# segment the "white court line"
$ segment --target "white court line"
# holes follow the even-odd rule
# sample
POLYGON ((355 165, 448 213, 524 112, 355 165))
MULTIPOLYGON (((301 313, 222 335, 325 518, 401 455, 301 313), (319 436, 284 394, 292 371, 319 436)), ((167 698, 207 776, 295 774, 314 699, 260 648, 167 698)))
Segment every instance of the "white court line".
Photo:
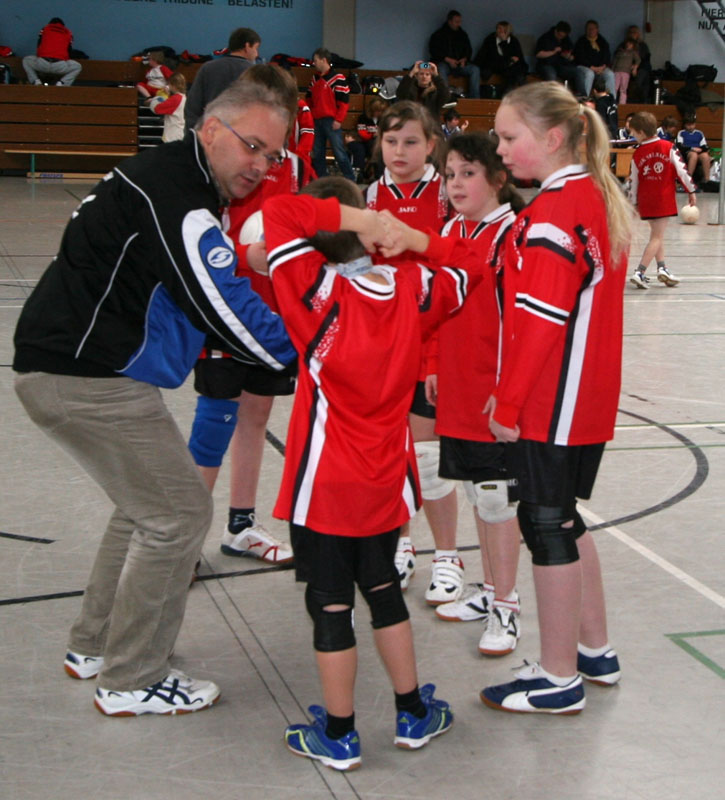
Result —
MULTIPOLYGON (((725 609, 725 597, 706 586, 674 565, 614 526, 610 526, 602 529, 682 582, 700 594, 720 607, 725 609)), ((601 525, 605 521, 578 503, 577 507, 581 514, 593 524, 601 525)))
MULTIPOLYGON (((707 428, 725 426, 725 422, 709 422, 705 423, 667 423, 666 427, 679 430, 684 429, 707 428)), ((649 424, 632 424, 630 425, 621 425, 615 426, 615 431, 632 431, 654 429, 660 429, 661 425, 649 424)))

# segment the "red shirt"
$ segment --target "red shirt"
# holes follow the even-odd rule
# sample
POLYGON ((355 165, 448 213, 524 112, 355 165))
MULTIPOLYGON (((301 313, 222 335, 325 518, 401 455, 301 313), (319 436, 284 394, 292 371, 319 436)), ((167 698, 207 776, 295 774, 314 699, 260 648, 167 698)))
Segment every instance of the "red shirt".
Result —
POLYGON ((342 278, 306 240, 318 230, 339 230, 339 205, 335 199, 321 200, 301 195, 294 197, 273 197, 264 204, 265 230, 271 275, 282 317, 299 356, 299 378, 286 441, 285 467, 274 515, 323 533, 357 537, 374 535, 396 528, 409 519, 420 504, 414 449, 406 418, 415 387, 422 337, 461 304, 465 291, 466 273, 446 268, 435 271, 421 265, 398 269, 383 265, 371 268, 386 281, 382 285, 365 276, 342 278))
POLYGON ((504 277, 503 356, 494 420, 507 427, 520 426, 521 438, 563 445, 580 445, 604 442, 612 438, 621 382, 622 318, 623 291, 626 269, 626 253, 617 265, 611 259, 606 210, 600 190, 582 166, 572 165, 554 173, 543 182, 541 191, 518 216, 507 238, 504 277))
POLYGON ((312 115, 315 120, 327 117, 331 117, 340 123, 344 121, 349 105, 349 87, 345 78, 341 73, 335 73, 331 69, 324 75, 314 74, 306 95, 311 109, 312 115))
POLYGON ((496 209, 479 222, 464 221, 460 214, 448 222, 443 229, 444 242, 463 238, 470 245, 471 258, 478 268, 484 270, 484 280, 469 292, 461 310, 440 326, 437 365, 429 363, 428 374, 437 374, 436 434, 472 441, 489 442, 495 441, 488 428, 488 416, 481 413, 484 405, 495 389, 500 365, 501 317, 501 298, 496 279, 502 272, 505 234, 516 218, 508 203, 496 209))
POLYGON ((39 42, 36 53, 38 57, 65 60, 70 58, 69 52, 73 39, 72 33, 64 25, 57 23, 50 23, 41 30, 39 42))
POLYGON ((631 192, 642 218, 656 218, 677 215, 677 208, 675 190, 675 180, 679 180, 685 190, 689 193, 695 192, 695 186, 686 169, 678 150, 674 144, 658 137, 654 137, 641 143, 636 149, 633 155, 630 168, 631 192))

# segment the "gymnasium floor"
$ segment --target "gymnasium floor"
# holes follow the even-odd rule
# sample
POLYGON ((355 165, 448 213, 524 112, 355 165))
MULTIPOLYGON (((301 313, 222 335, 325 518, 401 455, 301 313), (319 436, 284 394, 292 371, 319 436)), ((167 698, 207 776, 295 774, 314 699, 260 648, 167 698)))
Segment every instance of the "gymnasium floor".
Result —
MULTIPOLYGON (((356 719, 363 746, 363 768, 343 775, 291 755, 281 741, 285 725, 303 720, 307 705, 320 701, 302 592, 291 572, 221 555, 218 547, 229 495, 225 470, 216 489, 217 515, 204 549, 203 578, 190 592, 186 617, 175 651, 175 667, 220 683, 223 697, 214 709, 184 717, 105 718, 92 707, 93 683, 70 680, 62 670, 65 642, 110 508, 105 496, 30 423, 12 390, 12 334, 22 303, 55 253, 68 216, 91 187, 82 183, 33 183, 6 177, 0 179, 0 401, 3 423, 0 427, 0 620, 0 798, 183 800, 379 799, 456 800, 682 800, 723 797, 723 725, 725 721, 725 371, 725 228, 706 224, 716 217, 717 195, 697 195, 703 213, 696 227, 672 223, 668 229, 668 264, 684 280, 676 290, 657 283, 646 293, 628 284, 625 293, 624 377, 616 438, 606 452, 594 494, 581 513, 595 526, 608 592, 611 642, 619 652, 624 677, 616 688, 587 687, 587 708, 575 717, 506 714, 483 707, 477 694, 484 685, 510 680, 511 669, 538 656, 538 633, 528 555, 523 551, 518 587, 523 601, 522 636, 516 653, 496 661, 478 656, 479 625, 438 622, 423 600, 433 542, 421 514, 412 524, 420 565, 406 596, 414 624, 421 682, 434 681, 457 715, 452 730, 418 753, 393 748, 393 696, 372 646, 366 610, 361 607, 357 629, 360 653, 356 719)), ((274 406, 257 510, 270 528, 286 539, 285 527, 270 514, 280 474, 289 400, 274 406)), ((471 514, 461 494, 460 539, 469 580, 480 580, 481 571, 471 514)), ((193 416, 194 394, 188 384, 166 397, 185 433, 193 416)), ((632 267, 645 242, 645 226, 637 223, 632 267)))

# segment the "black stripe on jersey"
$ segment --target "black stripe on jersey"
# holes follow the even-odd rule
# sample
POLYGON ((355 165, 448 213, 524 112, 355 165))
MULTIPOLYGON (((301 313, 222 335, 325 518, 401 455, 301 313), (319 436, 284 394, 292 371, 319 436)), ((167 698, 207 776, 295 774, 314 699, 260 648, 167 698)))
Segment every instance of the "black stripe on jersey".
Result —
POLYGON ((302 300, 305 306, 308 310, 312 310, 312 299, 318 291, 326 276, 326 270, 323 264, 321 265, 315 280, 307 291, 303 295, 302 300))
POLYGON ((391 193, 398 199, 404 199, 405 196, 398 186, 395 183, 391 182, 392 183, 386 184, 391 193))
POLYGON ((575 229, 576 235, 584 245, 585 258, 588 268, 587 274, 583 278, 574 306, 569 316, 569 322, 566 333, 564 349, 562 359, 562 367, 559 378, 550 426, 547 436, 548 442, 552 444, 555 442, 556 434, 561 413, 571 359, 573 341, 579 312, 582 292, 590 285, 594 271, 594 262, 586 251, 587 238, 583 227, 578 225, 575 229))
POLYGON ((292 517, 294 518, 300 492, 307 470, 310 456, 312 440, 315 429, 315 423, 317 415, 320 392, 319 386, 315 385, 311 400, 307 434, 305 443, 296 472, 294 486, 292 494, 292 517))
POLYGON ((272 254, 268 256, 268 264, 269 272, 271 273, 280 259, 286 259, 294 255, 297 251, 302 250, 308 251, 312 246, 308 240, 304 239, 302 240, 297 240, 289 245, 277 247, 272 254))
POLYGON ((419 510, 422 505, 422 498, 420 494, 418 483, 415 479, 415 476, 409 463, 406 472, 406 478, 411 488, 414 499, 415 509, 419 510))
POLYGON ((411 199, 419 198, 423 192, 430 182, 431 181, 421 181, 417 185, 411 195, 411 199))
POLYGON ((526 248, 535 247, 541 247, 550 251, 560 256, 571 263, 575 263, 576 259, 576 255, 547 238, 528 238, 526 244, 526 248))
POLYGON ((539 315, 548 317, 558 322, 562 322, 566 323, 572 316, 565 313, 554 310, 547 306, 540 304, 536 299, 526 295, 517 294, 516 299, 516 306, 523 308, 528 308, 535 311, 539 315))
POLYGON ((336 320, 339 315, 339 303, 335 302, 323 320, 317 332, 309 344, 305 352, 304 360, 306 364, 309 364, 317 347, 320 343, 330 327, 336 320))
POLYGON ((427 283, 427 287, 423 301, 418 306, 420 312, 424 312, 430 309, 432 300, 433 284, 435 273, 428 269, 424 268, 428 275, 426 279, 421 271, 421 281, 422 285, 421 292, 423 288, 427 283))

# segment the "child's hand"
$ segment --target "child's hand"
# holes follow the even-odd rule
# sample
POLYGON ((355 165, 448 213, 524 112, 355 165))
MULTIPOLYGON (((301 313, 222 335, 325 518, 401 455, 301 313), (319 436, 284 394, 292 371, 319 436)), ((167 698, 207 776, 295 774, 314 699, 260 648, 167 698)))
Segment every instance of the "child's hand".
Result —
POLYGON ((504 427, 493 419, 489 419, 489 429, 497 442, 505 442, 512 443, 518 441, 520 434, 520 430, 518 426, 511 428, 504 427))
POLYGON ((696 206, 696 197, 695 193, 692 193, 688 195, 688 201, 690 206, 696 206))
POLYGON ((466 131, 469 126, 469 122, 468 120, 464 120, 461 124, 460 127, 462 131, 466 131))
POLYGON ((437 375, 427 375, 425 381, 425 395, 427 402, 431 405, 435 406, 437 402, 437 375))
POLYGON ((423 252, 427 249, 429 242, 429 237, 422 232, 412 228, 391 214, 387 209, 378 213, 385 228, 386 238, 378 242, 381 254, 387 258, 393 257, 407 250, 412 250, 416 252, 423 252))
POLYGON ((250 244, 247 249, 246 254, 247 265, 254 271, 264 274, 268 274, 268 267, 267 260, 266 245, 264 241, 258 241, 250 244))

